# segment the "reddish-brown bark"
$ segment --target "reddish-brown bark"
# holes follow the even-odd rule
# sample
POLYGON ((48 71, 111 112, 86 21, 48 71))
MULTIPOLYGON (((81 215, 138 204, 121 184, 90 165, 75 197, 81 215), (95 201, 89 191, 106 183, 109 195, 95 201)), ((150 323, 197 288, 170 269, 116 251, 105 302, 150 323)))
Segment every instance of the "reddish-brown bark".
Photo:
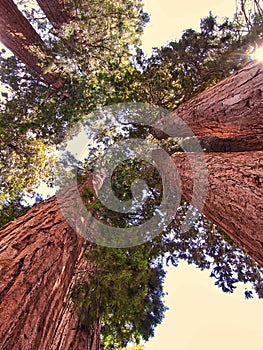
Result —
MULTIPOLYGON (((94 325, 89 332, 82 330, 78 323, 78 319, 74 313, 69 298, 69 292, 75 281, 74 272, 92 267, 82 258, 84 239, 69 227, 61 213, 55 196, 31 209, 25 215, 10 223, 0 230, 0 349, 7 350, 15 349, 19 350, 32 349, 51 350, 70 350, 75 349, 82 350, 98 350, 100 341, 100 324, 94 325)), ((71 195, 69 190, 68 198, 70 201, 71 195)))
POLYGON ((62 86, 62 82, 55 65, 50 51, 37 33, 28 21, 19 10, 12 0, 0 0, 0 41, 18 58, 29 67, 38 73, 48 83, 58 88, 62 86), (46 65, 48 61, 50 65, 46 65))
MULTIPOLYGON (((224 153, 208 153, 204 155, 208 171, 208 192, 204 207, 200 208, 207 218, 216 224, 238 244, 244 248, 262 267, 263 265, 263 159, 263 151, 256 152, 224 153)), ((192 197, 194 169, 199 169, 195 176, 201 180, 196 182, 196 186, 202 191, 202 175, 200 157, 193 153, 188 155, 184 154, 177 154, 173 155, 173 159, 176 165, 180 175, 182 186, 182 192, 186 199, 190 201, 192 197), (192 165, 193 173, 191 170, 192 165)), ((193 203, 196 207, 200 207, 198 197, 193 203)))
MULTIPOLYGON (((263 112, 263 63, 254 61, 214 86, 206 90, 187 102, 183 104, 176 110, 159 121, 154 127, 159 128, 169 135, 176 136, 191 136, 188 131, 181 126, 179 131, 175 131, 176 119, 182 120, 189 126, 196 136, 219 138, 219 147, 224 148, 223 143, 225 143, 225 150, 233 151, 238 151, 245 150, 250 151, 263 149, 263 124, 262 120, 263 112), (224 139, 230 139, 231 145, 228 144, 224 139)), ((159 134, 153 130, 157 137, 163 137, 162 133, 159 134)))
POLYGON ((69 23, 71 16, 70 12, 66 5, 64 0, 37 0, 38 3, 50 22, 54 27, 54 28, 59 29, 63 24, 68 23, 69 23))

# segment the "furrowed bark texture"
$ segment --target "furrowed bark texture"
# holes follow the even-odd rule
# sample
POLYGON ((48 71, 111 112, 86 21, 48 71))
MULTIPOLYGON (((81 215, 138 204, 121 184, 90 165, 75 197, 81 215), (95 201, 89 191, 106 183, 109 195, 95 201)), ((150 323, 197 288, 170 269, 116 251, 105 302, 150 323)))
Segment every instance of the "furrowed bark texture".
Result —
POLYGON ((0 41, 18 58, 25 64, 43 77, 46 82, 58 88, 62 86, 62 82, 60 76, 54 71, 57 69, 53 63, 54 66, 44 67, 50 71, 46 73, 43 67, 45 58, 46 59, 51 55, 50 51, 37 33, 28 21, 19 10, 12 0, 0 0, 0 41))
MULTIPOLYGON (((210 153, 204 154, 206 164, 208 172, 208 192, 204 207, 200 207, 197 197, 192 204, 197 207, 213 222, 223 229, 237 244, 241 246, 263 267, 263 159, 263 151, 256 152, 224 153, 210 153)), ((196 182, 196 188, 202 191, 202 175, 200 162, 200 158, 193 154, 175 154, 172 159, 176 165, 180 175, 182 186, 182 193, 188 201, 191 201, 193 190, 193 178, 194 170, 198 168, 198 174, 194 174, 201 180, 196 182)))
POLYGON ((24 350, 28 349, 55 350, 98 350, 100 341, 100 324, 95 325, 89 332, 82 330, 78 323, 78 319, 74 313, 69 298, 69 292, 77 277, 74 272, 83 269, 91 268, 86 261, 82 259, 84 239, 69 227, 61 213, 55 196, 48 200, 33 207, 23 216, 8 224, 0 230, 0 350, 24 350))
POLYGON ((229 151, 235 150, 234 143, 235 141, 239 144, 236 150, 245 150, 250 151, 263 149, 263 63, 252 61, 251 63, 214 86, 201 93, 186 103, 182 104, 179 108, 156 123, 153 130, 154 136, 161 138, 166 135, 155 129, 160 129, 165 133, 174 137, 178 136, 192 136, 184 126, 176 127, 177 123, 181 120, 187 124, 196 136, 223 138, 220 148, 225 139, 232 139, 232 145, 229 151))

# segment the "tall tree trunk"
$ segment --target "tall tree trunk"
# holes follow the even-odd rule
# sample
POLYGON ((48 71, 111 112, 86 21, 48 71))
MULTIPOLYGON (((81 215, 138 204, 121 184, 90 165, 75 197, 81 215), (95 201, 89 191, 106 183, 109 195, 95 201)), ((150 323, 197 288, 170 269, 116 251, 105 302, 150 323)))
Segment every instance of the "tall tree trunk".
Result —
POLYGON ((62 41, 65 46, 68 50, 66 55, 72 56, 72 49, 74 53, 74 48, 81 47, 89 50, 89 45, 87 45, 87 37, 81 28, 83 26, 78 27, 78 22, 82 16, 78 17, 78 13, 81 12, 81 2, 72 6, 69 1, 65 0, 37 0, 38 4, 45 14, 52 25, 55 29, 54 34, 58 36, 62 41), (63 25, 67 25, 66 24, 72 27, 70 38, 65 39, 65 27, 63 30, 63 25))
MULTIPOLYGON (((11 350, 39 349, 44 350, 98 350, 100 343, 100 327, 99 323, 90 328, 89 332, 82 330, 78 323, 78 319, 75 314, 69 300, 69 292, 77 277, 74 273, 82 269, 92 268, 82 257, 84 239, 68 226, 61 213, 55 196, 48 200, 33 207, 23 216, 8 224, 0 230, 0 349, 11 350)), ((69 199, 73 198, 69 190, 69 199)))
POLYGON ((28 21, 19 10, 12 0, 0 0, 0 41, 18 58, 29 67, 41 75, 46 82, 57 88, 62 87, 62 81, 58 73, 52 57, 51 52, 28 21))
POLYGON ((37 2, 47 17, 50 22, 54 27, 54 28, 59 29, 63 24, 71 22, 70 21, 71 15, 69 9, 68 9, 64 0, 37 0, 37 2))
MULTIPOLYGON (((244 248, 262 267, 263 265, 263 159, 263 151, 255 152, 225 153, 208 153, 204 155, 208 170, 208 192, 204 208, 200 208, 207 218, 216 224, 238 244, 244 248)), ((199 169, 200 165, 200 159, 196 154, 192 153, 187 156, 186 154, 176 154, 172 156, 179 172, 182 185, 182 193, 188 201, 191 201, 193 188, 193 174, 191 169, 199 169)), ((202 172, 198 172, 197 179, 199 175, 201 180, 196 182, 196 186, 202 191, 202 172)), ((194 206, 199 207, 199 197, 192 200, 194 206)))
POLYGON ((205 143, 209 146, 209 142, 213 143, 212 151, 216 151, 217 145, 220 151, 244 151, 263 150, 263 124, 262 120, 263 112, 263 63, 253 61, 242 69, 236 72, 219 83, 199 94, 188 102, 183 104, 176 110, 159 121, 153 130, 154 137, 162 138, 166 135, 162 133, 158 133, 158 127, 167 134, 173 136, 190 136, 188 131, 181 126, 180 131, 176 130, 176 122, 177 118, 184 121, 191 129, 195 135, 205 139, 205 143))

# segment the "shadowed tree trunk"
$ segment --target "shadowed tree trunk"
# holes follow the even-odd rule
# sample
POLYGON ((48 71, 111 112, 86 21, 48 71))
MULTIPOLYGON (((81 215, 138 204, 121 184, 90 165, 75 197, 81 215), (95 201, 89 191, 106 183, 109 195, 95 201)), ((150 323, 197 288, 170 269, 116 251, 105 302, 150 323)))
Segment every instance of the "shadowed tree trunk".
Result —
MULTIPOLYGON (((243 247, 262 267, 263 265, 263 159, 263 151, 255 152, 225 153, 208 153, 204 155, 208 171, 208 192, 204 208, 200 208, 207 218, 216 224, 239 245, 243 247)), ((187 200, 191 202, 193 187, 193 175, 191 168, 196 170, 201 166, 199 157, 193 153, 188 155, 184 154, 176 154, 172 156, 179 172, 182 185, 182 193, 187 200)), ((196 185, 198 190, 203 191, 202 186, 202 172, 198 170, 197 177, 196 185)), ((197 195, 192 204, 197 207, 200 207, 199 197, 197 195)))
POLYGON ((84 239, 68 226, 61 213, 55 196, 48 200, 33 207, 23 216, 8 224, 0 230, 0 349, 11 350, 39 349, 44 350, 98 350, 100 343, 100 324, 98 323, 92 326, 89 331, 82 329, 72 307, 69 298, 69 292, 77 277, 76 271, 93 268, 82 257, 84 239))
POLYGON ((11 0, 0 0, 0 41, 18 58, 25 64, 39 74, 48 83, 57 88, 62 87, 62 81, 57 71, 56 73, 57 68, 52 57, 51 52, 31 25, 11 0))
POLYGON ((70 12, 66 5, 64 0, 37 0, 37 2, 43 11, 54 28, 59 29, 63 24, 71 22, 70 21, 70 16, 71 18, 70 12))
POLYGON ((78 27, 78 22, 81 17, 79 14, 81 6, 81 1, 75 4, 75 7, 72 7, 72 3, 66 0, 37 0, 38 4, 43 11, 47 17, 49 21, 55 29, 54 34, 61 38, 63 43, 68 49, 67 55, 72 56, 72 49, 79 47, 85 48, 89 52, 89 46, 87 41, 88 37, 83 32, 82 26, 78 27), (68 25, 67 27, 71 26, 70 34, 70 38, 65 39, 65 27, 63 30, 63 25, 68 25), (78 7, 80 4, 80 8, 78 7))
POLYGON ((236 72, 219 83, 199 94, 188 102, 183 104, 173 112, 160 120, 155 126, 152 133, 158 138, 166 137, 162 132, 158 133, 158 127, 167 134, 173 136, 190 136, 188 131, 181 127, 179 132, 175 131, 176 119, 182 120, 189 126, 196 136, 205 139, 200 143, 209 151, 250 151, 263 149, 263 124, 262 120, 263 112, 263 63, 253 61, 242 69, 236 72))

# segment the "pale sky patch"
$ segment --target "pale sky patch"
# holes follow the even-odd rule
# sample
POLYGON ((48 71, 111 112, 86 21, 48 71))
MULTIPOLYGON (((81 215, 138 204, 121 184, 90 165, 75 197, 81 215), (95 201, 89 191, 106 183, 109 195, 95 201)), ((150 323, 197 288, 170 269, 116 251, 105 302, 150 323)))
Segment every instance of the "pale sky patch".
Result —
POLYGON ((142 38, 143 50, 149 55, 150 55, 152 47, 159 47, 171 40, 180 38, 184 30, 190 28, 198 31, 200 24, 200 19, 208 16, 210 10, 211 12, 219 18, 229 17, 232 18, 235 11, 235 0, 198 0, 194 1, 172 0, 144 0, 144 11, 150 14, 151 20, 147 25, 142 38))

